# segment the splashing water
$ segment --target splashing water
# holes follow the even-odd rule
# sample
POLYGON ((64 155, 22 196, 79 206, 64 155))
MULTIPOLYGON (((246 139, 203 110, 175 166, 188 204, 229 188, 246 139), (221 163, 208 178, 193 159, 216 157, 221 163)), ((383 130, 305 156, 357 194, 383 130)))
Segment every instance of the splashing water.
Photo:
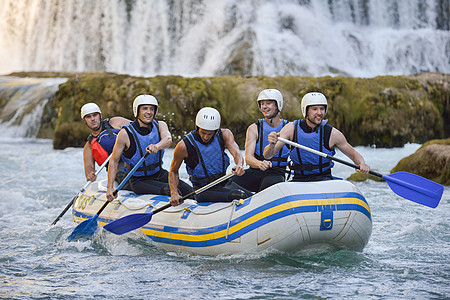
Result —
MULTIPOLYGON (((49 225, 84 184, 81 148, 53 150, 51 140, 0 137, 2 148, 0 155, 0 276, 0 298, 19 299, 41 298, 62 299, 84 298, 125 299, 140 298, 247 299, 352 298, 391 298, 400 299, 423 298, 450 298, 450 290, 448 286, 450 253, 450 227, 447 221, 450 208, 450 189, 446 187, 443 198, 437 209, 431 209, 398 197, 382 182, 367 182, 355 183, 370 204, 374 225, 372 236, 363 253, 344 251, 290 255, 275 252, 225 255, 215 257, 197 256, 167 252, 155 247, 139 230, 119 237, 101 230, 91 240, 68 242, 66 238, 76 226, 68 212, 56 226, 49 225)), ((414 152, 421 145, 409 144, 404 147, 391 149, 375 149, 368 147, 356 147, 370 165, 381 172, 389 171, 401 158, 414 152)), ((342 177, 353 170, 344 166, 336 167, 333 174, 342 177)), ((164 161, 165 168, 169 166, 173 149, 168 149, 164 161)), ((105 178, 105 172, 100 172, 100 178, 105 178)))

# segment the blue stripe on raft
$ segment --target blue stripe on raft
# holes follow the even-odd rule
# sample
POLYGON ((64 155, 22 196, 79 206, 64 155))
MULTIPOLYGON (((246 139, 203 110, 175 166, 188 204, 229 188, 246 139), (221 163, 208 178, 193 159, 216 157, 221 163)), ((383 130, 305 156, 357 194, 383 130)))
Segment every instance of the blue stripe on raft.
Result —
MULTIPOLYGON (((92 218, 95 215, 85 214, 78 211, 73 210, 71 214, 79 218, 88 219, 92 218)), ((114 219, 108 218, 101 218, 100 215, 97 219, 97 221, 105 223, 108 223, 114 221, 114 219)))
MULTIPOLYGON (((153 241, 163 243, 193 247, 203 247, 216 245, 228 242, 245 234, 263 225, 290 215, 299 213, 318 212, 321 205, 314 205, 310 206, 301 206, 287 209, 265 217, 235 232, 229 234, 227 240, 225 236, 217 239, 213 239, 205 241, 190 241, 166 238, 148 235, 153 241)), ((324 199, 323 195, 296 195, 281 198, 266 204, 251 211, 242 216, 231 221, 229 226, 230 228, 263 211, 282 204, 298 200, 315 199, 324 199)), ((145 226, 144 228, 156 231, 194 235, 200 235, 226 230, 228 223, 201 229, 193 229, 165 226, 151 226, 151 222, 149 226, 145 226)), ((372 221, 370 212, 362 206, 357 204, 340 204, 331 206, 337 211, 346 210, 351 210, 360 212, 365 215, 372 221)), ((356 198, 362 200, 367 204, 366 200, 360 194, 352 192, 352 193, 344 192, 346 193, 335 193, 333 197, 327 197, 328 199, 337 198, 356 198)))
MULTIPOLYGON (((300 213, 313 212, 317 212, 317 207, 311 206, 305 207, 299 207, 294 209, 290 209, 279 212, 276 213, 263 218, 235 232, 229 234, 227 239, 225 236, 215 239, 206 240, 202 241, 192 241, 159 237, 148 235, 147 236, 155 242, 190 247, 205 247, 218 245, 226 243, 231 241, 266 224, 293 214, 300 213)), ((194 235, 199 233, 196 231, 190 233, 194 235)), ((360 211, 360 209, 351 209, 354 210, 360 211)), ((158 230, 155 228, 151 228, 153 230, 158 230)), ((357 205, 351 205, 354 206, 359 206, 357 205)), ((232 226, 230 223, 230 227, 232 226)), ((151 227, 144 227, 149 228, 151 227)))
MULTIPOLYGON (((367 204, 366 200, 360 194, 352 192, 347 192, 343 193, 332 193, 333 197, 326 197, 322 194, 302 195, 294 195, 283 197, 265 204, 252 210, 249 212, 231 221, 229 228, 255 215, 272 208, 286 203, 301 200, 327 199, 340 198, 356 198, 362 200, 367 204)), ((228 223, 226 223, 210 227, 199 229, 190 229, 177 227, 165 226, 161 228, 160 226, 153 228, 150 222, 145 228, 157 231, 185 234, 207 234, 225 229, 228 227, 228 223)), ((371 221, 371 215, 364 207, 354 204, 338 204, 339 208, 333 210, 356 210, 364 213, 371 221)), ((305 206, 295 207, 291 209, 295 213, 315 212, 320 211, 319 206, 323 205, 313 205, 311 206, 305 206)))
MULTIPOLYGON (((287 209, 267 216, 235 232, 229 234, 227 239, 225 236, 220 238, 203 241, 189 241, 159 237, 148 235, 153 241, 162 243, 186 246, 191 247, 203 247, 216 245, 226 243, 239 237, 266 224, 293 214, 322 211, 323 205, 300 206, 287 209)), ((346 198, 354 198, 359 199, 367 204, 366 200, 361 194, 353 192, 345 192, 341 193, 334 193, 314 194, 304 195, 306 194, 293 195, 280 198, 265 204, 231 221, 229 225, 230 228, 241 222, 255 215, 274 207, 294 201, 303 200, 325 199, 346 198)), ((153 226, 149 222, 144 228, 156 231, 194 235, 201 235, 226 230, 228 223, 218 225, 199 229, 173 227, 169 226, 153 226)), ((372 221, 370 212, 363 206, 356 204, 334 204, 330 205, 326 205, 328 209, 339 211, 346 210, 351 210, 360 212, 365 215, 372 221)), ((81 213, 77 211, 73 211, 74 215, 81 218, 90 218, 92 216, 81 213)), ((99 218, 99 221, 108 223, 113 220, 107 218, 99 218)))

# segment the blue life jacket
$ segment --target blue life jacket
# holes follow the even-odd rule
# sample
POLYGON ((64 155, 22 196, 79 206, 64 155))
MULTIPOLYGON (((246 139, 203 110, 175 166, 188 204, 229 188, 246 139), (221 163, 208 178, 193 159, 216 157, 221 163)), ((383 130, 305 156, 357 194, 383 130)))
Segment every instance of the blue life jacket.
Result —
POLYGON ((198 158, 198 163, 193 169, 186 164, 186 170, 190 177, 189 178, 193 185, 198 187, 203 186, 225 175, 227 169, 230 163, 230 160, 228 156, 225 152, 225 146, 220 128, 214 135, 208 144, 204 144, 196 140, 195 135, 195 130, 186 135, 186 139, 194 148, 198 158))
MULTIPOLYGON (((329 159, 295 147, 291 151, 290 157, 293 164, 289 167, 297 174, 302 175, 315 175, 322 174, 333 167, 334 163, 329 159)), ((294 134, 293 141, 297 143, 319 151, 331 156, 335 156, 335 150, 329 150, 324 146, 325 142, 324 136, 324 127, 327 123, 327 120, 323 120, 319 127, 315 131, 308 133, 304 132, 300 125, 300 123, 297 119, 294 123, 294 134)))
POLYGON ((104 149, 110 154, 112 153, 115 142, 120 129, 116 129, 112 127, 109 123, 109 118, 104 120, 102 126, 104 126, 105 130, 104 130, 97 136, 97 140, 98 142, 102 147, 104 149))
MULTIPOLYGON (((142 135, 135 127, 136 122, 130 123, 124 126, 125 130, 132 134, 135 144, 135 148, 136 150, 134 154, 131 158, 127 158, 122 153, 122 158, 127 165, 134 167, 145 154, 147 152, 146 149, 150 144, 157 144, 160 140, 159 125, 157 121, 153 119, 152 124, 153 124, 152 129, 149 134, 142 135)), ((164 154, 164 149, 159 151, 156 153, 150 153, 141 165, 135 172, 132 176, 139 177, 150 176, 160 171, 162 166, 162 158, 164 154)))
MULTIPOLYGON (((265 119, 259 119, 257 123, 256 122, 258 133, 258 139, 255 146, 255 150, 254 155, 256 159, 261 160, 266 160, 263 155, 264 149, 269 143, 268 140, 268 135, 272 132, 280 132, 283 127, 289 122, 282 119, 280 124, 276 127, 271 127, 265 119)), ((277 154, 276 154, 269 160, 272 162, 272 166, 283 167, 287 166, 287 160, 289 156, 290 151, 286 145, 284 145, 277 154)))
POLYGON ((98 136, 95 136, 91 133, 88 138, 88 142, 90 143, 92 156, 99 165, 102 165, 103 163, 112 152, 118 133, 121 129, 114 129, 109 123, 109 118, 102 121, 102 130, 98 136))

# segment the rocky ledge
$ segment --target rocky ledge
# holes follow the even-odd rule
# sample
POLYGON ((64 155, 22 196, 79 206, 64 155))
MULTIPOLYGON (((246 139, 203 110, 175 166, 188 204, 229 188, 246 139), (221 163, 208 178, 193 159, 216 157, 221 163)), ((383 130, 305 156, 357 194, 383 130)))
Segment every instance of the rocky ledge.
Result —
MULTIPOLYGON (((424 144, 414 153, 400 160, 399 163, 390 171, 393 173, 402 171, 412 173, 434 181, 443 185, 450 185, 450 138, 446 139, 440 139, 428 141, 424 144)), ((364 181, 368 179, 379 181, 384 181, 383 179, 371 175, 367 175, 359 173, 355 173, 346 179, 354 181, 364 181)))
POLYGON ((396 167, 391 171, 393 172, 404 171, 416 174, 423 177, 428 178, 438 183, 445 185, 450 185, 450 137, 449 139, 439 140, 432 140, 424 144, 413 154, 400 160, 396 167))

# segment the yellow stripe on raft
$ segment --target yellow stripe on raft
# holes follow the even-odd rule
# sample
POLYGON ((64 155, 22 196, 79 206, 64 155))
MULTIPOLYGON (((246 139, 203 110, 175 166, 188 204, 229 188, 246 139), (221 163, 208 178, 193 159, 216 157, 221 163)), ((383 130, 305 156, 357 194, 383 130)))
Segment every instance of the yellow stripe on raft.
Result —
MULTIPOLYGON (((330 199, 299 200, 286 203, 273 207, 257 214, 233 226, 228 229, 228 235, 236 232, 266 217, 288 209, 305 206, 316 206, 331 205, 352 204, 364 207, 370 214, 370 210, 368 206, 363 200, 356 198, 334 198, 330 199)), ((227 233, 226 229, 206 234, 173 233, 149 229, 147 228, 141 228, 146 235, 169 239, 189 241, 204 241, 221 238, 225 237, 227 233)))

